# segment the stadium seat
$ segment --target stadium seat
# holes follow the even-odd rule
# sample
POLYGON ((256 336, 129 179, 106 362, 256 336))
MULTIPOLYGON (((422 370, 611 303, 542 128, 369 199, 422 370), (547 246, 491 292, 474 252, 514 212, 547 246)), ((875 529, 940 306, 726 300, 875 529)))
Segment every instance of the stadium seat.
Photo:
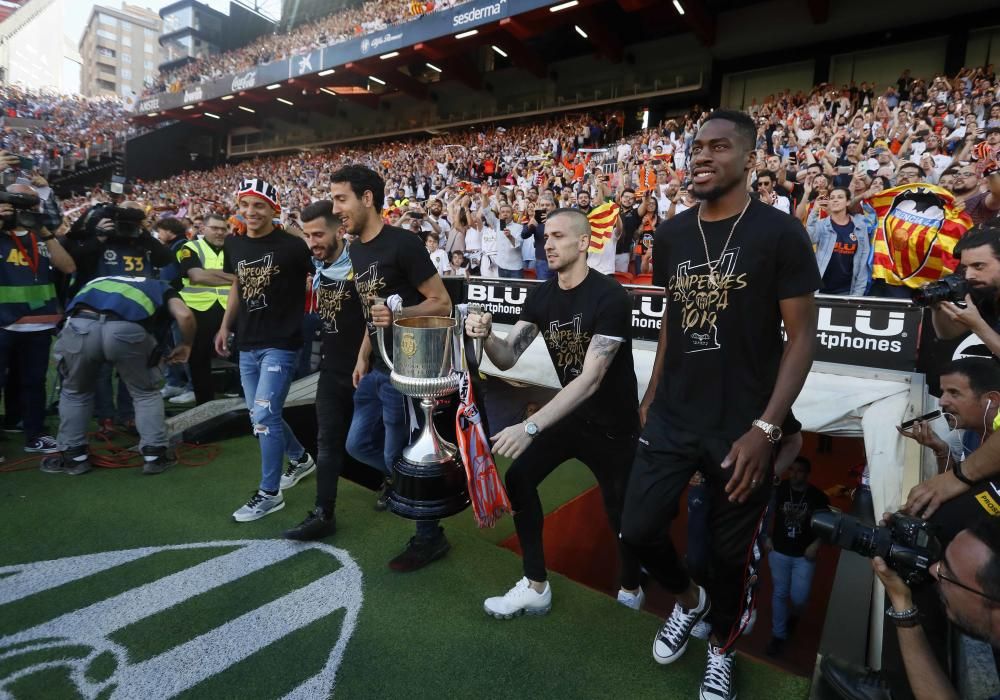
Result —
POLYGON ((522 277, 525 279, 537 279, 536 272, 534 269, 524 268, 522 277))
POLYGON ((644 273, 637 275, 633 276, 632 284, 635 285, 648 286, 652 286, 653 282, 652 275, 651 273, 644 273))
POLYGON ((628 272, 617 272, 617 270, 614 274, 615 279, 622 284, 633 284, 634 275, 628 272))

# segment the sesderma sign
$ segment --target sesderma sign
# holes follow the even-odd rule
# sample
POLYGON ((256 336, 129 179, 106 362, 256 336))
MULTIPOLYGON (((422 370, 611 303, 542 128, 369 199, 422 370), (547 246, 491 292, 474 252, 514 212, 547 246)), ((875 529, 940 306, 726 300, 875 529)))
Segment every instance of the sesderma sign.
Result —
POLYGON ((499 0, 498 2, 480 7, 476 7, 466 11, 454 15, 452 21, 453 27, 460 27, 469 23, 498 18, 503 15, 507 0, 499 0))

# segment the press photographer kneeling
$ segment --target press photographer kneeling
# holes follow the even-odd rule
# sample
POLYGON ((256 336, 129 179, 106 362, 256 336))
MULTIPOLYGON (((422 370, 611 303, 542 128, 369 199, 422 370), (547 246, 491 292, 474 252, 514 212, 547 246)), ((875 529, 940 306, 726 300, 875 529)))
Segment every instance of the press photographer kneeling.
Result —
POLYGON ((931 306, 933 328, 940 339, 955 339, 969 332, 976 334, 996 357, 1000 357, 1000 260, 1000 229, 983 225, 966 233, 956 245, 953 254, 961 264, 959 272, 916 290, 913 298, 917 304, 931 306))

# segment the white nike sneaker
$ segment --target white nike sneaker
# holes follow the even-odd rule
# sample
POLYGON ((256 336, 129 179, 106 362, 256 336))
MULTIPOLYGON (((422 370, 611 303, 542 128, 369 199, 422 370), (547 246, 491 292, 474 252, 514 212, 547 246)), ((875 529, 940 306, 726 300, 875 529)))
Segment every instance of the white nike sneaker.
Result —
POLYGON ((645 601, 645 594, 641 587, 638 592, 634 594, 625 590, 620 589, 617 596, 617 602, 626 607, 637 610, 641 609, 645 601))
POLYGON ((165 400, 185 393, 186 389, 181 386, 175 386, 168 384, 161 388, 160 393, 165 400))
POLYGON ((693 626, 691 633, 691 636, 706 642, 711 635, 712 629, 712 625, 707 620, 703 619, 693 626))
POLYGON ((484 602, 484 609, 486 613, 498 619, 510 619, 522 613, 532 615, 543 615, 549 612, 551 608, 551 587, 546 580, 544 592, 538 593, 531 588, 527 577, 523 577, 503 596, 487 598, 484 602))

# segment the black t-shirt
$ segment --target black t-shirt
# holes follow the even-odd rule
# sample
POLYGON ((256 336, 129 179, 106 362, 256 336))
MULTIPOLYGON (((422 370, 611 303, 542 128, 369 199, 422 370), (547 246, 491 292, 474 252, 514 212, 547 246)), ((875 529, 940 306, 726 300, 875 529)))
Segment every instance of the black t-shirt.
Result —
POLYGON ((828 294, 850 294, 853 279, 854 257, 857 251, 858 244, 853 221, 849 220, 847 224, 841 225, 831 222, 836 235, 836 239, 831 257, 826 269, 823 274, 821 292, 828 294))
POLYGON ((322 356, 320 368, 324 371, 330 371, 350 379, 365 332, 365 324, 360 301, 353 280, 334 280, 321 276, 315 300, 316 311, 322 322, 322 356))
MULTIPOLYGON (((391 295, 400 295, 404 307, 414 306, 424 301, 425 297, 418 291, 419 285, 438 273, 421 239, 410 232, 398 227, 385 225, 373 239, 366 243, 359 239, 350 244, 349 253, 354 273, 355 284, 361 301, 363 313, 372 345, 374 365, 387 370, 377 346, 376 328, 371 322, 370 311, 374 298, 388 299, 391 295)), ((392 327, 385 329, 386 352, 392 357, 392 327)))
POLYGON ((236 275, 239 297, 239 307, 237 319, 237 348, 242 351, 264 348, 296 350, 303 346, 302 321, 304 313, 307 277, 313 269, 312 258, 308 248, 303 240, 281 229, 276 229, 264 237, 230 236, 224 242, 224 271, 236 275))
POLYGON ((808 483, 804 492, 791 489, 789 481, 785 479, 774 491, 774 523, 772 540, 775 551, 790 557, 802 557, 806 549, 816 538, 810 527, 810 518, 815 511, 829 508, 829 500, 825 493, 808 483))
POLYGON ((574 409, 572 416, 589 422, 617 435, 630 434, 636 431, 638 404, 636 380, 633 366, 631 321, 632 305, 627 291, 614 279, 591 270, 580 284, 569 290, 561 289, 555 277, 534 288, 528 295, 518 319, 536 324, 544 341, 562 387, 580 375, 590 342, 596 334, 623 339, 597 391, 588 399, 574 409))
POLYGON ((705 248, 697 223, 698 207, 687 210, 657 227, 653 256, 654 284, 666 287, 667 343, 664 368, 655 401, 669 421, 690 431, 721 434, 726 439, 738 437, 761 415, 773 390, 783 349, 779 300, 813 293, 821 284, 814 252, 801 222, 775 208, 753 200, 733 234, 728 249, 721 251, 737 217, 703 224, 707 246, 720 281, 718 289, 710 284, 705 248))

